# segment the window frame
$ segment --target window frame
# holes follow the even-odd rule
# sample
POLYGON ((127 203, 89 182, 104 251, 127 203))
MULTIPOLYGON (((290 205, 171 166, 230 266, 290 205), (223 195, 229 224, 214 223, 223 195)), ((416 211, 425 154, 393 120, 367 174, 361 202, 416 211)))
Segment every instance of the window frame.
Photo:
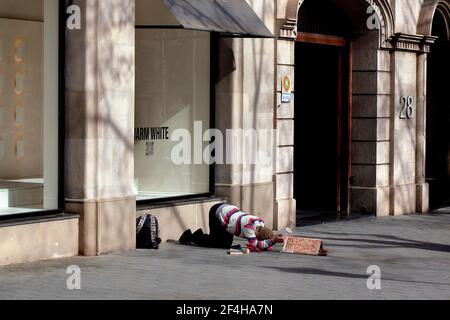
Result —
POLYGON ((46 210, 33 211, 21 214, 20 213, 0 215, 0 223, 7 222, 13 220, 34 220, 39 218, 59 215, 64 212, 65 202, 65 190, 64 181, 65 165, 64 160, 65 156, 64 152, 65 148, 65 68, 65 30, 67 15, 63 2, 57 0, 58 6, 58 62, 57 60, 58 68, 58 134, 58 197, 58 208, 46 210))

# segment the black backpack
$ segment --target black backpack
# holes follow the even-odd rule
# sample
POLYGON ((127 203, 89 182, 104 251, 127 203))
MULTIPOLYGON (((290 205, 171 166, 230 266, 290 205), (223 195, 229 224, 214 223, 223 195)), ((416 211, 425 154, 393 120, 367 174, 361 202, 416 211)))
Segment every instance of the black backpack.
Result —
POLYGON ((137 228, 136 226, 137 234, 136 242, 137 246, 137 249, 158 249, 161 242, 160 234, 160 230, 158 221, 156 217, 148 214, 147 214, 137 219, 137 228))

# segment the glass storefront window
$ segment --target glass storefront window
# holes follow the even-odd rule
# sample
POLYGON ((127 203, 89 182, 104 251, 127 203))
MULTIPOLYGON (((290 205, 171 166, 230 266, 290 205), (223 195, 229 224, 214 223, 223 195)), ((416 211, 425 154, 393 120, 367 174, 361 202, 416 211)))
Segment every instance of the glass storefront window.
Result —
MULTIPOLYGON (((210 32, 205 32, 170 29, 136 29, 136 105, 135 138, 135 181, 138 200, 150 200, 208 193, 210 189, 210 166, 206 164, 176 164, 171 157, 173 149, 179 142, 171 141, 172 134, 178 129, 189 133, 192 139, 190 144, 193 150, 195 132, 201 127, 200 137, 210 126, 210 87, 210 32)), ((207 145, 203 143, 202 150, 207 145)))
POLYGON ((58 50, 59 0, 0 0, 0 216, 12 215, 58 209, 58 204, 58 50))

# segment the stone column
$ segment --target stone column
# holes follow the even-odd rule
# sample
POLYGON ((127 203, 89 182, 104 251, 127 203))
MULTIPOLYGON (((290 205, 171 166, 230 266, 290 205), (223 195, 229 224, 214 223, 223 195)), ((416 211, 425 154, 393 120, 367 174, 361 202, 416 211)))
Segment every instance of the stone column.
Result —
POLYGON ((391 92, 390 81, 390 56, 388 50, 379 50, 379 37, 378 32, 366 32, 355 37, 352 43, 353 77, 352 101, 353 105, 352 124, 352 160, 351 212, 364 212, 373 213, 377 216, 384 216, 389 215, 389 171, 390 165, 389 152, 390 96, 391 92))
POLYGON ((421 211, 427 208, 425 196, 426 188, 424 181, 424 151, 425 122, 424 111, 423 79, 424 75, 422 67, 417 65, 424 62, 423 57, 418 56, 422 51, 423 36, 397 33, 392 42, 394 49, 391 54, 392 75, 391 79, 392 93, 391 101, 392 105, 391 112, 391 143, 390 158, 392 164, 390 174, 391 195, 390 200, 390 214, 396 215, 416 212, 417 206, 420 202, 421 211), (422 194, 416 194, 419 189, 422 194))
POLYGON ((416 158, 416 182, 417 186, 416 209, 417 213, 427 213, 429 210, 429 186, 426 182, 426 117, 427 85, 427 54, 425 53, 419 55, 417 61, 417 122, 416 137, 417 141, 416 158))
POLYGON ((275 80, 276 84, 275 126, 278 136, 275 155, 276 159, 275 176, 274 180, 275 184, 275 204, 274 221, 275 229, 281 230, 287 227, 296 227, 296 201, 294 198, 294 161, 295 99, 295 52, 296 24, 282 19, 280 36, 276 42, 276 67, 277 71, 275 80), (289 76, 292 82, 292 100, 288 103, 282 103, 282 79, 285 75, 289 76))
POLYGON ((66 51, 65 82, 66 112, 65 187, 66 211, 80 214, 80 253, 86 255, 96 255, 135 248, 135 230, 136 202, 133 190, 134 170, 134 132, 135 28, 135 7, 134 0, 76 0, 69 3, 81 7, 82 30, 66 30, 66 51))
MULTIPOLYGON (((225 134, 227 129, 241 130, 256 129, 258 133, 266 129, 266 133, 274 128, 274 84, 275 72, 274 68, 275 48, 273 39, 242 39, 222 38, 219 42, 219 67, 218 82, 216 86, 216 115, 217 127, 225 134)), ((245 211, 263 217, 268 227, 273 227, 274 203, 274 185, 273 181, 274 163, 274 152, 273 143, 268 140, 261 140, 259 136, 256 147, 257 153, 261 158, 270 160, 271 164, 230 163, 226 165, 217 165, 216 170, 216 194, 227 198, 229 202, 240 207, 245 211)), ((269 29, 274 33, 275 5, 275 0, 248 2, 252 8, 265 23, 269 29)), ((239 153, 236 158, 241 159, 247 158, 251 151, 245 143, 245 138, 233 144, 233 151, 239 153)))

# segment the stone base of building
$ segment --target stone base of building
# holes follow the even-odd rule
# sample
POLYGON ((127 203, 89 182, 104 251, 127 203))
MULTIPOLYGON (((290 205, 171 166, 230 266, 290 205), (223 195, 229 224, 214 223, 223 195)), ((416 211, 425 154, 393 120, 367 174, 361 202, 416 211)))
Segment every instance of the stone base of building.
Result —
POLYGON ((211 207, 219 203, 225 203, 219 199, 213 199, 215 200, 181 204, 175 204, 168 206, 163 206, 139 210, 137 212, 137 217, 143 216, 145 214, 150 214, 156 217, 159 223, 161 234, 161 238, 163 242, 170 241, 178 241, 183 232, 190 229, 194 232, 201 228, 204 232, 209 233, 209 212, 211 207))
POLYGON ((62 215, 24 221, 18 220, 9 222, 5 222, 0 225, 0 266, 23 263, 28 263, 43 260, 70 257, 78 255, 78 227, 79 223, 78 216, 74 215, 62 215))
POLYGON ((367 188, 353 187, 351 189, 351 208, 352 212, 367 213, 374 213, 378 217, 388 216, 390 213, 390 187, 367 188))
POLYGON ((417 204, 416 205, 416 209, 417 213, 428 213, 430 208, 429 207, 429 199, 430 195, 429 188, 429 184, 425 183, 421 184, 417 184, 416 188, 417 192, 416 200, 417 204))
POLYGON ((287 227, 294 228, 296 227, 296 199, 286 199, 284 200, 279 200, 275 202, 274 226, 272 227, 276 230, 282 230, 287 227))
POLYGON ((79 253, 86 256, 92 256, 116 252, 132 250, 136 248, 136 198, 122 198, 120 199, 111 199, 95 201, 86 201, 70 200, 66 201, 66 212, 76 213, 80 216, 79 239, 79 253))
POLYGON ((400 215, 414 213, 416 212, 416 184, 412 184, 408 185, 404 185, 396 186, 392 187, 390 191, 391 195, 390 199, 391 209, 391 215, 395 216, 400 215))
POLYGON ((222 185, 216 186, 216 194, 225 197, 230 204, 240 207, 244 211, 257 216, 263 218, 268 228, 274 228, 274 183, 272 182, 267 183, 244 185, 222 185))

